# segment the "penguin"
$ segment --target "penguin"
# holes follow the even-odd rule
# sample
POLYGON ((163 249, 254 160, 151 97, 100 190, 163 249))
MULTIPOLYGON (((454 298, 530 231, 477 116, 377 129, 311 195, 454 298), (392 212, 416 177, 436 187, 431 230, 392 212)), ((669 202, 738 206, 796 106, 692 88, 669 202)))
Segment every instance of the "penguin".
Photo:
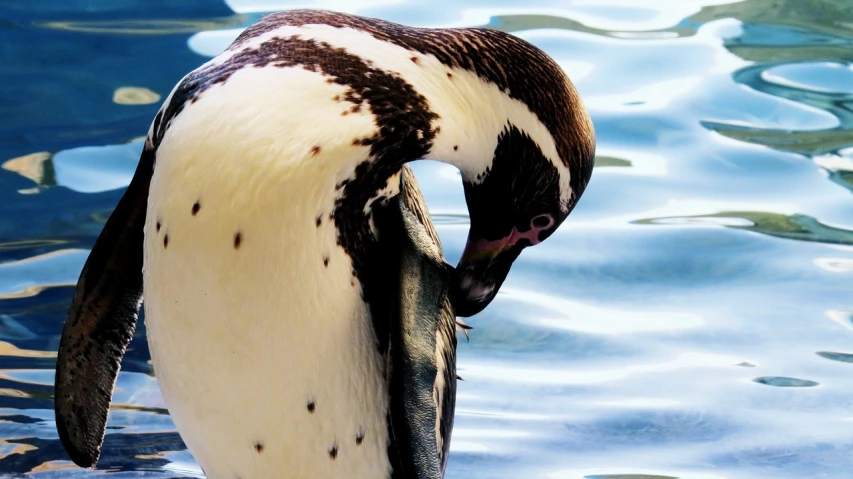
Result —
POLYGON ((267 15, 244 31, 225 51, 180 79, 152 121, 135 174, 94 245, 80 275, 61 336, 55 379, 55 416, 60 440, 73 463, 94 468, 100 455, 112 391, 143 300, 148 342, 158 385, 179 434, 207 477, 219 479, 292 478, 441 478, 446 468, 455 408, 456 318, 476 315, 492 301, 522 250, 548 239, 572 211, 590 180, 595 152, 595 131, 575 87, 556 62, 535 46, 510 34, 482 28, 428 29, 324 10, 294 10, 267 15), (441 245, 408 162, 422 159, 438 160, 459 168, 470 218, 469 238, 455 268, 443 259, 441 245))

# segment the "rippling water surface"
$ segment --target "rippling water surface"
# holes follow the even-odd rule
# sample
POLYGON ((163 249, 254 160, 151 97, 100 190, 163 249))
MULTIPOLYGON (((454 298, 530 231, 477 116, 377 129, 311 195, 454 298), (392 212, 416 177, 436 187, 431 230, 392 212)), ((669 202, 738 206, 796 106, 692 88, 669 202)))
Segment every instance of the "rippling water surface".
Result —
MULTIPOLYGON (((574 79, 594 120, 598 136, 598 157, 592 182, 575 212, 555 237, 523 254, 493 305, 472 320, 472 341, 460 343, 458 411, 448 478, 658 479, 849 478, 853 469, 853 39, 853 2, 842 0, 598 0, 475 0, 400 0, 230 1, 67 0, 48 2, 3 2, 0 6, 0 166, 0 472, 41 477, 81 477, 112 472, 114 477, 189 477, 201 474, 175 431, 156 386, 141 326, 122 365, 99 471, 82 471, 68 462, 56 436, 52 407, 53 368, 62 322, 84 258, 132 175, 148 125, 164 97, 182 75, 225 47, 238 32, 266 12, 299 6, 332 8, 422 26, 488 26, 518 34, 551 53, 574 79)), ((468 229, 458 172, 443 164, 423 162, 415 165, 452 262, 458 258, 468 229)))

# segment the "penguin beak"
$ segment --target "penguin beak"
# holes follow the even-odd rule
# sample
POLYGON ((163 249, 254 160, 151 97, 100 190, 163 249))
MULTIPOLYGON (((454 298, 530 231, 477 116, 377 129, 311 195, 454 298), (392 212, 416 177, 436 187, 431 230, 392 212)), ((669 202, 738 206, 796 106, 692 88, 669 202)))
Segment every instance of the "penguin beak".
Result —
POLYGON ((511 235, 505 238, 493 241, 473 238, 469 238, 461 259, 456 269, 451 296, 456 315, 462 317, 472 316, 482 311, 494 298, 503 282, 506 278, 514 261, 520 253, 522 247, 516 247, 511 235))

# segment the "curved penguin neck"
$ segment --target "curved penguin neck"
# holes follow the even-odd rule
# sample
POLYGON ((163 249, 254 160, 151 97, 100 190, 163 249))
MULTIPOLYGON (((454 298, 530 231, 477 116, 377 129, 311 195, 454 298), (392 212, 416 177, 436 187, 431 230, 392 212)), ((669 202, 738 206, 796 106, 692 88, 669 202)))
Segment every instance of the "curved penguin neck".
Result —
MULTIPOLYGON (((272 19, 261 30, 239 38, 222 54, 209 62, 207 68, 231 68, 244 66, 297 67, 325 76, 327 83, 341 85, 347 89, 337 100, 352 103, 354 113, 361 111, 365 103, 372 110, 378 133, 372 138, 362 139, 360 144, 371 146, 371 157, 384 168, 376 171, 376 185, 384 185, 388 177, 404 163, 423 158, 438 160, 458 167, 466 181, 478 183, 490 167, 500 135, 510 126, 515 126, 531 137, 549 160, 562 167, 554 139, 539 117, 524 103, 511 95, 508 87, 500 87, 478 75, 472 66, 451 65, 434 54, 410 49, 382 39, 369 30, 318 23, 286 24, 290 16, 284 16, 285 23, 278 25, 272 19)), ((328 132, 337 133, 334 120, 330 119, 328 132)), ((213 75, 209 80, 220 81, 220 77, 213 75)))
MULTIPOLYGON (((422 158, 438 160, 458 167, 466 183, 480 183, 491 166, 500 137, 514 126, 530 138, 550 161, 564 171, 553 136, 527 105, 512 96, 507 86, 501 87, 479 76, 470 64, 450 64, 433 54, 383 40, 368 29, 321 24, 287 24, 294 19, 286 15, 272 18, 257 31, 249 29, 224 52, 190 74, 176 87, 152 126, 153 144, 157 144, 174 119, 187 107, 201 98, 226 96, 209 94, 224 87, 232 98, 231 107, 214 112, 210 125, 216 129, 217 116, 227 115, 250 126, 245 130, 252 138, 259 127, 270 133, 278 152, 296 156, 284 160, 331 161, 322 171, 321 175, 335 174, 338 225, 369 224, 369 211, 380 192, 389 197, 388 182, 405 163, 422 158), (324 154, 334 150, 334 157, 314 158, 322 147, 324 154), (233 106, 233 98, 242 104, 237 112, 233 106), (315 116, 315 121, 303 121, 305 117, 315 116)), ((269 158, 273 148, 250 149, 269 158)), ((566 171, 559 180, 567 186, 570 178, 566 171)), ((226 144, 226 148, 240 148, 233 144, 226 144)))

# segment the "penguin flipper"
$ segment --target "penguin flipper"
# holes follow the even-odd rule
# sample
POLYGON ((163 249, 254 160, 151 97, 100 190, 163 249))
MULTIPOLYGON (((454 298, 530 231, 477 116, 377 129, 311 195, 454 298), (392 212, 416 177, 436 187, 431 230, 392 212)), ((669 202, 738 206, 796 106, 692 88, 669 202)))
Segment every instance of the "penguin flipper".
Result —
POLYGON ((452 268, 444 261, 439 240, 411 171, 406 166, 402 174, 401 205, 403 224, 400 265, 400 288, 399 329, 392 331, 390 348, 391 362, 391 390, 392 412, 392 429, 398 453, 406 469, 401 476, 422 479, 437 479, 442 478, 447 459, 455 405, 456 374, 455 369, 455 353, 456 349, 455 318, 448 295, 452 268))
POLYGON ((73 462, 82 467, 94 467, 99 457, 105 431, 108 411, 121 360, 133 335, 142 298, 143 280, 143 243, 148 193, 154 165, 154 151, 147 142, 132 180, 94 245, 80 275, 63 329, 59 347, 55 379, 54 402, 56 424, 60 440, 73 462))

